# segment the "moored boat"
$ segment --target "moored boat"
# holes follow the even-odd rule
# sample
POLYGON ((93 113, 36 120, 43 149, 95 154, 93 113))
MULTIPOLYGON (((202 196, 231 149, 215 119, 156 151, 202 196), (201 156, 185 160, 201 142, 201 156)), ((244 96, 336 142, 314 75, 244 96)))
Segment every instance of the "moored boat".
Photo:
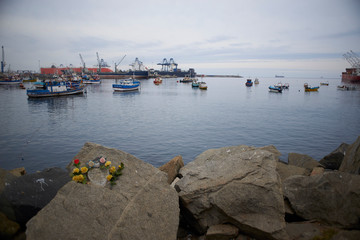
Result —
POLYGON ((271 92, 282 93, 282 88, 275 86, 269 86, 269 91, 271 92))
POLYGON ((319 87, 320 86, 312 87, 306 83, 304 85, 305 92, 311 92, 318 91, 319 87))
POLYGON ((155 79, 153 82, 155 82, 153 83, 157 85, 162 83, 162 78, 160 77, 158 77, 156 78, 155 79))
POLYGON ((9 76, 5 76, 5 77, 0 79, 0 84, 3 85, 12 85, 19 84, 23 81, 22 80, 18 75, 11 75, 9 76))
POLYGON ((28 97, 35 98, 46 97, 61 96, 77 94, 81 94, 84 93, 85 86, 78 84, 74 84, 70 82, 60 81, 62 82, 52 81, 45 81, 42 89, 28 89, 27 92, 28 97))
POLYGON ((120 92, 128 91, 132 91, 139 90, 140 86, 140 81, 137 81, 133 79, 125 79, 127 80, 122 80, 118 83, 113 84, 112 86, 114 91, 122 91, 120 92))
POLYGON ((82 78, 82 82, 85 84, 100 84, 101 82, 101 80, 98 75, 83 75, 82 78))
POLYGON ((200 82, 199 85, 199 89, 206 90, 207 90, 208 87, 207 86, 206 82, 200 82))
POLYGON ((259 84, 259 82, 258 78, 255 78, 254 83, 255 84, 259 84))
POLYGON ((253 83, 251 79, 247 79, 246 83, 245 84, 246 86, 250 87, 254 84, 253 83))
POLYGON ((194 78, 189 76, 185 76, 182 80, 179 81, 183 83, 190 82, 194 82, 192 81, 197 80, 197 78, 194 78))
POLYGON ((199 87, 200 84, 199 83, 197 80, 198 79, 192 81, 192 87, 195 88, 199 87))
POLYGON ((327 86, 329 85, 329 82, 320 82, 320 85, 327 86))

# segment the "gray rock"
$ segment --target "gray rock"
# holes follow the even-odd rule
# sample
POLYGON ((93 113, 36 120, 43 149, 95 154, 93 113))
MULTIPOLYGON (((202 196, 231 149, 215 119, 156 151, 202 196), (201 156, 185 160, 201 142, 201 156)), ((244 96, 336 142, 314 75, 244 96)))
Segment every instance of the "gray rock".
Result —
POLYGON ((306 169, 306 173, 308 176, 312 172, 313 168, 318 167, 323 167, 320 163, 311 157, 307 155, 303 154, 293 153, 289 153, 288 156, 288 164, 304 168, 306 169))
POLYGON ((291 207, 296 213, 299 216, 307 220, 317 220, 331 225, 345 228, 356 229, 360 229, 359 215, 360 217, 360 176, 341 172, 325 172, 324 174, 312 176, 295 176, 287 178, 284 182, 284 196, 289 200, 291 207))
POLYGON ((18 177, 8 182, 0 197, 0 210, 7 215, 8 218, 21 224, 24 224, 53 199, 59 189, 67 183, 70 179, 68 174, 65 170, 58 168, 50 168, 39 172, 18 177))
MULTIPOLYGON (((124 165, 123 173, 112 187, 108 182, 104 187, 97 184, 82 184, 71 181, 63 187, 52 201, 27 223, 27 240, 38 239, 144 239, 176 239, 177 230, 179 221, 179 209, 177 192, 167 183, 167 177, 165 173, 125 152, 92 143, 87 143, 73 159, 79 159, 82 165, 99 156, 105 156, 115 167, 123 161, 124 165)), ((72 163, 68 167, 71 172, 72 163)))
POLYGON ((283 181, 289 177, 295 175, 306 175, 306 171, 307 172, 305 168, 299 167, 292 165, 287 164, 283 162, 278 161, 276 169, 282 181, 283 181))
POLYGON ((355 142, 349 146, 345 154, 344 158, 340 167, 339 170, 340 171, 357 174, 360 174, 360 135, 355 142))
POLYGON ((170 184, 174 181, 178 174, 180 169, 184 166, 183 159, 182 161, 182 156, 177 156, 159 168, 159 170, 163 171, 163 172, 167 173, 168 177, 168 183, 170 184))
POLYGON ((339 146, 339 147, 329 154, 318 162, 324 166, 324 168, 334 170, 338 170, 341 165, 341 164, 343 160, 345 152, 346 154, 347 149, 349 146, 349 144, 343 143, 339 146))
POLYGON ((226 147, 218 149, 211 149, 206 151, 201 154, 194 160, 181 169, 180 173, 183 177, 176 185, 180 190, 179 194, 181 202, 184 207, 188 220, 193 227, 200 233, 206 232, 207 228, 213 225, 228 223, 232 224, 248 235, 262 239, 286 239, 284 215, 284 205, 280 178, 276 171, 277 157, 273 153, 263 149, 241 145, 241 146, 226 147))
POLYGON ((226 224, 221 224, 217 225, 214 225, 209 227, 206 234, 206 240, 228 240, 233 239, 237 236, 239 232, 238 228, 232 225, 226 224))

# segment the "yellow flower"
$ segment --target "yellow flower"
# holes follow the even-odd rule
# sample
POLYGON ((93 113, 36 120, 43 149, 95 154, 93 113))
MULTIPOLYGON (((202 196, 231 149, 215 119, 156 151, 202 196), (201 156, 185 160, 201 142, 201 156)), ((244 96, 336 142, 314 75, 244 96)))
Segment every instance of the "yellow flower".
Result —
POLYGON ((106 177, 109 182, 111 180, 113 176, 111 175, 109 175, 106 177))
POLYGON ((120 170, 122 168, 120 164, 118 167, 120 170))
POLYGON ((116 168, 114 166, 110 168, 109 171, 112 175, 116 170, 116 168))
POLYGON ((88 168, 86 167, 82 167, 81 170, 81 171, 84 175, 88 170, 88 168))
POLYGON ((111 165, 111 161, 107 161, 105 164, 105 168, 106 167, 111 165))
POLYGON ((84 177, 81 173, 79 176, 78 174, 78 182, 83 182, 84 181, 84 177))
POLYGON ((77 176, 73 176, 72 180, 75 181, 77 181, 77 177, 79 176, 75 175, 77 176))
POLYGON ((75 168, 74 170, 73 168, 73 173, 76 174, 74 173, 79 173, 79 168, 75 168))

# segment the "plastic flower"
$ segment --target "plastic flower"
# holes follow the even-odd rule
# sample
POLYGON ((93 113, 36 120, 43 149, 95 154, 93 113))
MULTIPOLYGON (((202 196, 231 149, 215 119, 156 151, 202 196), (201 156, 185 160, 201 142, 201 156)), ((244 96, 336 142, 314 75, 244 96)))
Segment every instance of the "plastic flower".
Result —
POLYGON ((73 170, 73 174, 79 173, 79 168, 74 168, 73 170))
POLYGON ((95 163, 93 161, 89 161, 88 165, 90 166, 88 167, 94 167, 95 163))
POLYGON ((120 170, 122 168, 120 164, 118 167, 120 170))
POLYGON ((104 164, 106 161, 104 157, 101 157, 100 159, 100 163, 104 164))
POLYGON ((116 170, 116 168, 114 166, 110 168, 109 171, 112 175, 116 170))
POLYGON ((111 175, 109 175, 106 177, 108 181, 112 181, 110 180, 114 177, 111 175))
POLYGON ((80 163, 79 159, 75 159, 74 162, 75 166, 76 165, 80 163))
POLYGON ((79 176, 78 174, 78 182, 83 182, 84 181, 84 177, 81 173, 79 176))
POLYGON ((111 161, 106 161, 105 166, 106 167, 111 165, 111 161))
POLYGON ((84 175, 88 170, 88 168, 86 167, 82 167, 81 170, 81 171, 84 175))

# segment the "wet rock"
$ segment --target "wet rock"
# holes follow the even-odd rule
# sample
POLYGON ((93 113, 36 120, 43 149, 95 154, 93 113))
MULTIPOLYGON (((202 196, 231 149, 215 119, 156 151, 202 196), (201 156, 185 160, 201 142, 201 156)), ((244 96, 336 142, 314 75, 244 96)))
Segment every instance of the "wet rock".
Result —
POLYGON ((228 147, 207 150, 201 154, 194 160, 181 169, 180 173, 183 177, 176 184, 180 191, 179 196, 184 209, 184 213, 192 226, 200 233, 204 233, 210 226, 227 223, 230 223, 238 228, 247 235, 261 239, 286 239, 284 215, 284 203, 282 193, 280 176, 276 173, 277 157, 273 152, 265 150, 266 148, 258 148, 241 145, 241 146, 228 147))
MULTIPOLYGON (((85 165, 86 162, 100 156, 105 156, 115 167, 123 161, 124 165, 123 174, 117 179, 116 184, 112 186, 108 183, 104 186, 90 183, 82 184, 71 181, 61 188, 55 198, 33 218, 27 224, 27 240, 38 239, 133 239, 176 239, 179 220, 179 206, 177 193, 167 182, 167 177, 165 173, 129 154, 119 150, 87 142, 74 159, 79 159, 81 165, 85 165)), ((70 172, 72 167, 72 161, 68 167, 70 172)))

